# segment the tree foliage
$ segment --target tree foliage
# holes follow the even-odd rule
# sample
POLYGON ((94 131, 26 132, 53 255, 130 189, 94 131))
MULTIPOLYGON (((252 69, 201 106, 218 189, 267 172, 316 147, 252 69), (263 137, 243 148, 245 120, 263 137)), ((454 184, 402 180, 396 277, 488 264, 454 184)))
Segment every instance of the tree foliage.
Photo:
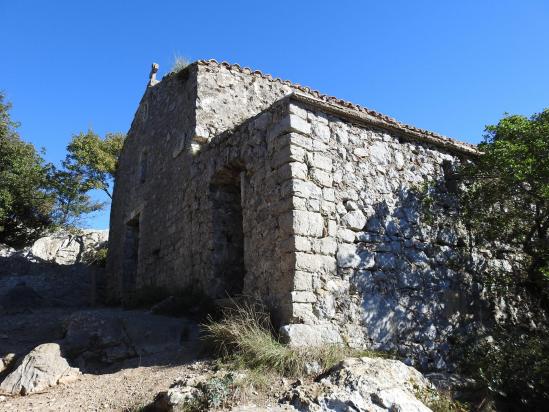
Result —
POLYGON ((507 115, 496 125, 487 126, 484 140, 478 147, 484 153, 478 160, 465 166, 461 172, 468 189, 463 191, 461 201, 464 219, 474 231, 477 237, 492 241, 500 241, 517 247, 529 256, 528 279, 538 287, 548 280, 549 270, 549 108, 530 117, 515 115, 507 115))
POLYGON ((94 189, 98 189, 104 191, 112 199, 112 194, 110 186, 114 178, 118 163, 118 159, 125 139, 125 134, 121 133, 107 133, 104 139, 90 129, 85 133, 81 133, 74 136, 67 148, 68 154, 64 164, 65 168, 81 177, 81 184, 89 190, 94 189))
POLYGON ((40 154, 36 150, 32 144, 24 142, 17 132, 18 123, 12 121, 9 112, 11 105, 4 102, 4 95, 0 92, 0 242, 16 246, 24 244, 39 236, 44 230, 53 224, 52 213, 55 201, 48 188, 48 168, 40 154))
POLYGON ((55 199, 55 205, 52 212, 52 216, 53 220, 57 226, 66 228, 78 226, 87 214, 100 210, 104 207, 104 203, 93 201, 88 193, 90 189, 86 183, 84 177, 78 173, 67 169, 59 169, 52 167, 49 174, 49 187, 55 199))
POLYGON ((4 102, 4 96, 0 92, 0 242, 16 247, 25 245, 42 235, 46 231, 61 227, 69 228, 78 225, 86 215, 104 207, 104 203, 93 201, 89 194, 92 189, 104 190, 111 197, 109 187, 116 170, 118 158, 125 136, 119 133, 108 133, 103 140, 91 130, 74 136, 67 148, 67 155, 60 168, 45 162, 41 155, 31 143, 24 142, 17 132, 18 124, 11 120, 9 111, 12 105, 4 102))
POLYGON ((457 174, 461 189, 457 192, 458 218, 467 225, 475 244, 496 249, 504 245, 510 246, 525 255, 524 265, 509 273, 490 273, 490 281, 506 285, 500 292, 502 298, 522 305, 515 317, 502 321, 494 328, 467 336, 467 343, 460 345, 466 353, 462 354, 462 367, 482 385, 497 405, 504 405, 510 410, 538 410, 549 402, 549 364, 547 356, 549 331, 547 327, 549 298, 549 108, 530 117, 515 115, 506 115, 495 125, 487 126, 483 142, 479 146, 482 155, 461 167, 457 174))

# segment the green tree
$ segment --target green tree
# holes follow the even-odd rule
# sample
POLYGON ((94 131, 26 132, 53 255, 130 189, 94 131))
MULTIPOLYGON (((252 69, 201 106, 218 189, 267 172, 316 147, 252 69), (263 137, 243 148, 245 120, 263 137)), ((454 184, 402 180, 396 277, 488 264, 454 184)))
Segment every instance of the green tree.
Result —
POLYGON ((85 133, 81 133, 73 137, 67 148, 68 154, 64 164, 65 168, 73 172, 82 177, 82 185, 88 188, 88 190, 97 189, 104 191, 112 199, 111 185, 118 165, 118 160, 125 138, 125 134, 121 133, 107 133, 103 139, 90 129, 85 133))
POLYGON ((484 140, 478 147, 484 153, 474 162, 467 164, 461 172, 468 189, 462 193, 461 203, 465 220, 478 237, 490 241, 501 241, 519 248, 528 256, 527 279, 534 287, 545 286, 549 276, 549 108, 528 118, 520 115, 507 115, 496 125, 487 126, 484 140))
POLYGON ((52 212, 54 205, 54 198, 48 189, 48 167, 33 145, 22 140, 17 132, 18 123, 12 121, 9 112, 11 105, 4 102, 4 95, 0 92, 0 242, 15 246, 20 246, 38 237, 48 228, 52 225, 52 212))
POLYGON ((66 169, 58 169, 52 167, 49 174, 49 187, 55 199, 55 205, 52 215, 53 220, 58 227, 71 228, 78 226, 87 214, 100 210, 104 207, 104 203, 93 201, 88 194, 90 187, 86 182, 83 176, 73 171, 66 169))

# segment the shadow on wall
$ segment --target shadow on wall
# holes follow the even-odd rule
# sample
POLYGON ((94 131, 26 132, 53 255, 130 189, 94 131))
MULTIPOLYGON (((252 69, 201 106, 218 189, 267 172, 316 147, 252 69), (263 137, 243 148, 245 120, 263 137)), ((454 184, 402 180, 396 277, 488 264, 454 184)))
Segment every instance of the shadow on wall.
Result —
POLYGON ((98 266, 79 263, 68 265, 61 265, 45 261, 35 257, 31 260, 22 256, 12 256, 8 257, 0 257, 0 304, 4 311, 16 311, 20 308, 31 308, 43 306, 88 306, 95 303, 96 295, 96 284, 102 278, 104 269, 98 266))
POLYGON ((469 236, 463 227, 453 218, 456 206, 450 195, 446 206, 437 210, 430 210, 425 201, 425 193, 421 190, 399 189, 395 205, 384 201, 373 206, 373 210, 362 232, 357 233, 354 244, 354 267, 341 269, 349 276, 362 326, 375 349, 396 351, 408 357, 408 362, 422 369, 452 369, 452 365, 448 364, 453 334, 467 331, 479 324, 490 324, 491 305, 482 297, 483 286, 480 280, 480 274, 487 264, 488 257, 471 248, 469 236))

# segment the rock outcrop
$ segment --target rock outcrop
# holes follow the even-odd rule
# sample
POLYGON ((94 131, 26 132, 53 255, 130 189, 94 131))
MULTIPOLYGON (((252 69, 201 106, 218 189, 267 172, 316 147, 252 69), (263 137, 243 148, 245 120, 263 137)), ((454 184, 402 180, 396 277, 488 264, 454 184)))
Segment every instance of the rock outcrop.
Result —
POLYGON ((58 232, 36 240, 34 244, 20 250, 16 250, 5 245, 0 245, 0 312, 17 313, 44 306, 85 306, 93 303, 96 295, 96 287, 102 277, 103 269, 96 265, 90 265, 91 256, 100 248, 106 247, 109 232, 105 230, 83 230, 78 233, 58 232), (25 299, 19 299, 24 291, 25 299))
POLYGON ((359 359, 353 358, 345 360, 311 384, 300 385, 287 392, 284 400, 302 412, 354 411, 365 412, 391 412, 395 411, 418 412, 427 412, 432 411, 417 398, 416 394, 429 391, 432 385, 415 369, 395 360, 363 357, 359 359))
POLYGON ((58 232, 41 238, 35 241, 33 245, 27 248, 23 249, 20 253, 30 261, 41 262, 48 262, 60 265, 72 265, 76 263, 83 263, 87 253, 104 246, 108 240, 108 230, 94 230, 82 229, 78 233, 58 232))
POLYGON ((76 368, 72 368, 61 354, 60 346, 55 343, 47 343, 38 346, 22 359, 17 368, 4 379, 0 386, 0 392, 25 395, 41 391, 49 387, 62 383, 68 382, 76 378, 81 372, 76 368))

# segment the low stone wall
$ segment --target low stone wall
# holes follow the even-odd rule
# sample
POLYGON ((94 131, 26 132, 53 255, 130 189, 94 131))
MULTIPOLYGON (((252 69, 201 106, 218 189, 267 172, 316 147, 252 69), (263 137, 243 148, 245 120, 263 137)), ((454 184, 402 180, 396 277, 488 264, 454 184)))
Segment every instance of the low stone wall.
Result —
POLYGON ((0 304, 6 312, 11 310, 10 306, 24 305, 23 300, 32 294, 32 302, 42 306, 87 306, 95 303, 96 297, 97 282, 101 280, 103 275, 103 268, 85 263, 87 253, 105 245, 108 237, 108 231, 85 231, 80 234, 57 233, 37 240, 33 245, 22 250, 15 250, 4 246, 0 248, 0 304), (21 295, 21 301, 17 301, 17 295, 21 295))

